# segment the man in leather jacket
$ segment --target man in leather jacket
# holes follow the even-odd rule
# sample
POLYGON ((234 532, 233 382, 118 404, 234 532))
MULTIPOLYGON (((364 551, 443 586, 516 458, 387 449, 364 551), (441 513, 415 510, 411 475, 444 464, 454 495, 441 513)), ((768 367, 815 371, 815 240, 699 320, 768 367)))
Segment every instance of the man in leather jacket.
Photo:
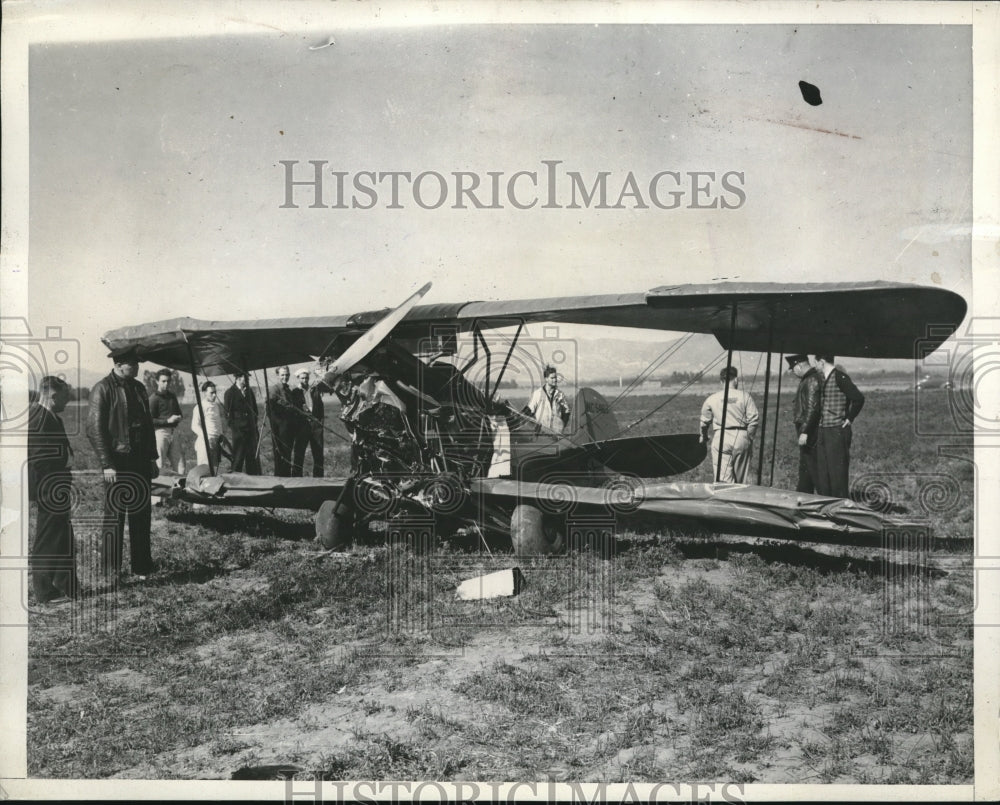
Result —
POLYGON ((96 453, 103 472, 105 501, 102 531, 102 563, 105 574, 113 578, 121 571, 126 513, 128 517, 131 571, 142 580, 155 570, 151 556, 150 535, 151 525, 150 480, 158 474, 155 437, 145 386, 136 379, 139 360, 134 349, 113 351, 108 355, 115 361, 112 372, 96 384, 90 392, 86 434, 96 453))
POLYGON ((816 489, 817 468, 816 461, 816 448, 817 434, 820 412, 820 380, 818 372, 810 363, 807 355, 797 354, 785 357, 790 369, 800 380, 794 401, 793 412, 793 420, 798 438, 799 458, 797 492, 814 493, 816 489))

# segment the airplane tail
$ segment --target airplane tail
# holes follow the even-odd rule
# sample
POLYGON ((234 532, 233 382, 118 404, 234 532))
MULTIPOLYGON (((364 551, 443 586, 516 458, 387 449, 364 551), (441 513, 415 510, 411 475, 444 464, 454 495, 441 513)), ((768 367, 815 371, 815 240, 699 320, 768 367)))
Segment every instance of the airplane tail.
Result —
POLYGON ((580 446, 588 443, 612 439, 619 435, 620 429, 618 422, 606 399, 593 388, 585 387, 577 391, 572 411, 569 432, 571 441, 580 446))
MULTIPOLYGON (((638 436, 622 436, 618 422, 605 398, 594 389, 584 387, 577 393, 573 410, 569 437, 591 460, 595 460, 611 472, 630 474, 642 477, 664 477, 685 472, 699 465, 705 459, 706 447, 696 434, 681 434, 638 436)), ((572 461, 575 456, 569 455, 567 459, 572 461)))

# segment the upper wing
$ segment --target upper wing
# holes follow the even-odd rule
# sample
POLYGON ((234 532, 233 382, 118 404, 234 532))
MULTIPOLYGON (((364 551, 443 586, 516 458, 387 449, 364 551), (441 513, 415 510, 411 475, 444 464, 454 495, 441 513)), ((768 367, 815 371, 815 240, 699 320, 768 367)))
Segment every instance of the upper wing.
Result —
POLYGON ((723 347, 751 351, 796 352, 875 358, 921 358, 940 345, 962 322, 968 309, 963 297, 944 289, 881 281, 868 283, 820 283, 795 285, 726 283, 709 286, 678 286, 653 289, 647 298, 650 306, 665 312, 700 309, 723 347), (729 333, 733 304, 736 308, 736 325, 732 340, 729 333))
MULTIPOLYGON (((878 358, 920 358, 941 344, 963 321, 968 306, 960 295, 943 289, 908 284, 878 281, 865 283, 824 283, 790 284, 724 282, 707 285, 663 286, 644 293, 469 303, 459 306, 420 306, 413 309, 397 332, 413 336, 435 324, 457 324, 466 330, 476 321, 482 327, 497 327, 519 322, 558 322, 603 325, 714 334, 724 348, 753 351, 829 353, 839 356, 878 358), (730 339, 733 304, 736 308, 736 324, 730 339)), ((361 314, 357 319, 375 314, 361 314)))
POLYGON ((181 318, 121 328, 106 333, 101 340, 110 348, 135 347, 141 358, 172 369, 190 371, 193 362, 206 375, 229 374, 309 361, 314 356, 321 355, 331 343, 350 329, 348 316, 233 321, 209 321, 181 318))
MULTIPOLYGON (((415 339, 430 336, 436 327, 449 326, 466 332, 475 325, 488 329, 524 322, 564 322, 714 334, 723 346, 740 350, 818 353, 871 358, 920 358, 941 344, 962 322, 968 306, 960 295, 938 288, 880 281, 867 283, 812 283, 808 284, 728 283, 658 287, 648 292, 503 301, 420 305, 412 308, 393 331, 398 338, 415 339), (736 324, 730 338, 733 304, 736 308, 736 324)), ((323 353, 336 355, 387 314, 386 309, 343 316, 227 322, 178 319, 113 330, 102 338, 110 348, 135 346, 143 359, 176 369, 190 369, 191 359, 207 374, 220 374, 306 361, 323 353)))

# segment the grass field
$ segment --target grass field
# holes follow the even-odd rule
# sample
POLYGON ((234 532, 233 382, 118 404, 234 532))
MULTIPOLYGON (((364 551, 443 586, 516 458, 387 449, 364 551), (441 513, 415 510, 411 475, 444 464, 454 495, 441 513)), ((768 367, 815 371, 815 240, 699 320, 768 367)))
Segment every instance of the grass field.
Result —
MULTIPOLYGON (((923 520, 944 543, 917 543, 920 565, 912 553, 826 549, 715 535, 622 532, 617 554, 605 560, 590 552, 520 562, 528 588, 515 598, 484 602, 458 602, 453 591, 461 580, 515 564, 511 554, 474 552, 453 539, 388 541, 336 555, 319 550, 307 512, 198 511, 177 504, 154 510, 153 554, 162 571, 150 580, 29 616, 28 760, 31 777, 227 778, 239 768, 283 762, 328 779, 538 780, 597 781, 728 780, 742 782, 965 783, 972 782, 972 587, 973 473, 971 447, 951 423, 947 392, 872 392, 856 427, 851 471, 860 495, 923 520)), ((81 472, 76 530, 82 576, 91 580, 95 549, 88 527, 100 509, 98 474, 81 472)), ((629 432, 694 432, 701 395, 681 396, 629 432)), ((782 407, 773 484, 788 488, 796 470, 789 408, 782 407)), ((348 449, 333 409, 325 454, 329 475, 344 471, 348 449)), ((615 406, 623 426, 665 399, 644 396, 615 406)), ((95 469, 89 445, 75 437, 75 468, 95 469)), ((708 480, 708 463, 684 477, 708 480)))

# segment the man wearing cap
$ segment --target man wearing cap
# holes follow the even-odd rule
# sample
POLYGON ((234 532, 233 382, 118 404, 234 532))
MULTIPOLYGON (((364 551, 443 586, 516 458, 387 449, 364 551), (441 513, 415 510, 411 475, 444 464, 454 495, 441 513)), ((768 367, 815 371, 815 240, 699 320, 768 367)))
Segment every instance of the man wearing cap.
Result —
POLYGON ((739 382, 738 373, 735 367, 721 370, 720 377, 723 388, 709 396, 704 402, 701 412, 701 443, 707 440, 709 427, 714 425, 709 457, 714 471, 718 470, 714 479, 716 483, 744 483, 749 466, 753 442, 757 431, 759 412, 751 396, 738 388, 739 382), (721 430, 725 404, 725 434, 724 439, 721 430), (728 398, 725 392, 728 378, 728 398), (721 467, 719 460, 721 450, 721 467))
POLYGON ((293 474, 304 475, 304 464, 305 452, 307 445, 312 453, 313 477, 324 477, 324 403, 322 397, 322 393, 332 393, 332 389, 322 380, 310 385, 310 372, 304 368, 297 371, 296 376, 300 386, 293 390, 297 404, 301 405, 303 415, 301 427, 297 434, 293 449, 293 474))
POLYGON ((812 493, 816 491, 817 470, 816 463, 816 445, 820 415, 820 376, 805 354, 796 354, 785 357, 790 369, 800 380, 793 406, 793 421, 796 429, 799 456, 797 492, 812 493))
POLYGON ((864 405, 865 397, 841 368, 835 366, 834 356, 829 354, 816 354, 820 382, 820 412, 816 448, 817 473, 816 480, 816 490, 817 494, 845 498, 849 498, 849 452, 852 439, 852 423, 864 405))
POLYGON ((105 575, 116 576, 121 570, 126 513, 128 518, 132 573, 143 579, 155 570, 151 557, 150 534, 151 523, 150 480, 157 475, 157 452, 153 425, 145 388, 136 378, 139 360, 134 348, 110 351, 114 364, 110 374, 94 385, 89 398, 87 433, 103 471, 105 500, 102 534, 102 562, 105 575))

